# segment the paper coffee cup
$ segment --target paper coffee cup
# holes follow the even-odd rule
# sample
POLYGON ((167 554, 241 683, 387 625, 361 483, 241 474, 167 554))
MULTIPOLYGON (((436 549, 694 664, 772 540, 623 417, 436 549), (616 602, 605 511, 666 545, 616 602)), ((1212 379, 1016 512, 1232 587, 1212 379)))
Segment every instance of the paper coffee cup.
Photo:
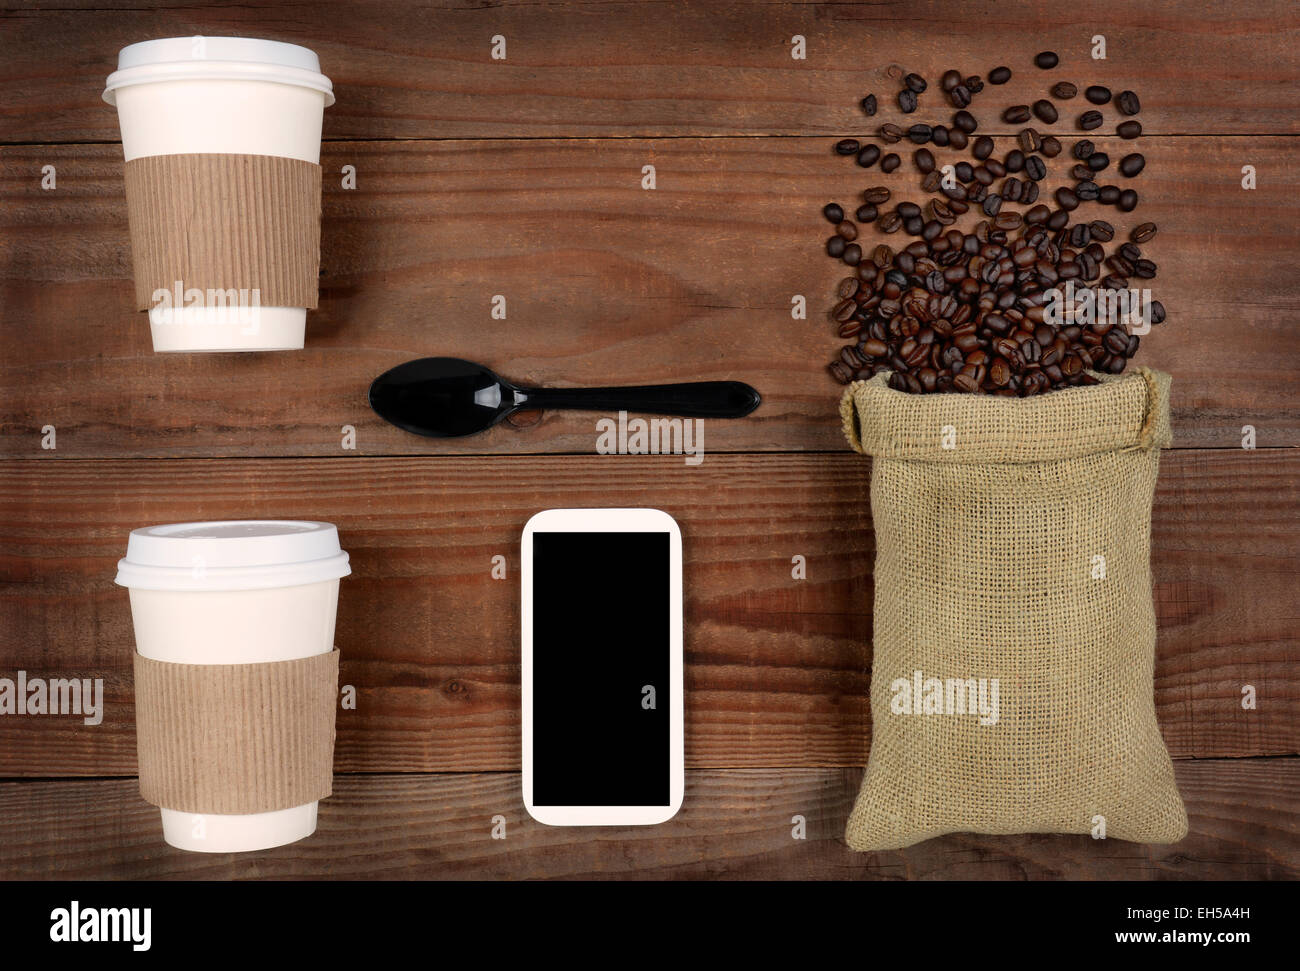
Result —
MULTIPOLYGON (((126 557, 119 561, 116 582, 129 589, 137 652, 152 660, 193 665, 251 664, 309 657, 333 650, 339 578, 349 574, 348 555, 341 550, 335 525, 320 522, 264 520, 187 523, 142 528, 131 531, 126 557)), ((164 839, 174 847, 199 852, 233 852, 263 849, 297 841, 315 832, 318 802, 274 811, 242 815, 202 814, 161 808, 164 839)))
POLYGON ((127 198, 135 267, 137 307, 148 309, 155 351, 253 351, 303 348, 306 310, 315 307, 319 256, 319 158, 323 109, 335 102, 330 80, 321 73, 316 53, 296 45, 259 39, 202 36, 145 41, 123 48, 102 97, 117 108, 127 169, 127 198))

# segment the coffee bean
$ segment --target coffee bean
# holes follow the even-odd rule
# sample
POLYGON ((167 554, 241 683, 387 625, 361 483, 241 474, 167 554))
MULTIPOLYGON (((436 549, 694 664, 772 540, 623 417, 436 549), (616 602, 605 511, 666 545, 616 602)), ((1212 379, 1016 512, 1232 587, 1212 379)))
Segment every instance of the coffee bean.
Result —
POLYGON ((1048 100, 1043 99, 1034 102, 1032 106, 1032 110, 1035 116, 1045 123, 1050 124, 1054 124, 1058 119, 1058 112, 1054 105, 1048 100))
POLYGON ((1001 162, 993 158, 989 158, 985 163, 986 169, 996 178, 1000 178, 1006 175, 1006 168, 1001 162))
MULTIPOLYGON (((838 288, 838 294, 841 299, 850 302, 852 298, 856 295, 861 288, 861 282, 858 278, 852 277, 847 277, 840 281, 838 288)), ((854 304, 854 309, 856 309, 856 304, 854 304)))
POLYGON ((1066 226, 1069 221, 1069 212, 1062 208, 1053 211, 1050 215, 1046 224, 1048 228, 1053 231, 1058 231, 1066 226))
POLYGON ((1021 124, 1029 120, 1031 113, 1028 105, 1021 104, 1009 107, 1004 111, 1002 117, 1003 121, 1012 124, 1021 124))
POLYGON ((944 72, 941 79, 941 89, 947 93, 957 86, 962 83, 962 76, 957 70, 949 70, 944 72))
POLYGON ((1134 267, 1134 275, 1141 279, 1153 279, 1157 274, 1157 265, 1152 261, 1148 259, 1140 259, 1135 262, 1134 267))
POLYGON ((1129 140, 1138 138, 1142 133, 1142 124, 1134 119, 1120 123, 1116 128, 1116 132, 1121 138, 1129 140))
POLYGON ((927 89, 928 85, 925 79, 917 73, 908 73, 903 79, 904 85, 910 90, 918 94, 922 93, 927 89))
POLYGON ((958 109, 964 109, 971 103, 971 91, 963 84, 954 88, 948 93, 951 104, 958 109))
POLYGON ((1053 69, 1059 64, 1059 57, 1056 52, 1050 50, 1041 52, 1035 56, 1034 61, 1035 65, 1041 69, 1053 69))
POLYGON ((967 77, 964 81, 962 86, 966 87, 972 95, 976 94, 983 90, 984 86, 984 82, 979 75, 973 75, 967 77))
POLYGON ((889 188, 884 186, 874 186, 863 191, 862 196, 864 202, 875 205, 880 205, 888 201, 891 196, 891 192, 889 188))
POLYGON ((1091 168, 1085 163, 1081 163, 1073 166, 1070 173, 1072 178, 1079 180, 1086 180, 1091 179, 1093 173, 1091 168))
POLYGON ((966 148, 968 141, 968 135, 964 131, 954 128, 949 131, 948 136, 950 146, 955 149, 962 150, 966 148))
POLYGON ((1062 146, 1060 141, 1056 137, 1048 135, 1043 138, 1040 150, 1044 157, 1049 158, 1054 158, 1060 155, 1062 151, 1062 146))
POLYGON ((1088 224, 1093 238, 1102 242, 1108 242, 1112 240, 1114 236, 1114 227, 1109 223, 1103 220, 1095 220, 1088 224))
POLYGON ((1023 216, 1018 212, 1006 211, 998 214, 994 220, 994 225, 997 229, 1007 232, 1020 228, 1023 223, 1023 216))
POLYGON ((857 243, 853 243, 845 247, 842 257, 843 262, 850 266, 856 266, 860 262, 862 255, 861 247, 857 243))
POLYGON ((936 199, 931 201, 928 206, 931 217, 942 225, 950 225, 956 220, 950 208, 941 201, 936 199))
POLYGON ((1129 178, 1134 177, 1143 171, 1145 164, 1145 159, 1143 155, 1139 153, 1133 153, 1122 158, 1119 164, 1119 170, 1122 175, 1129 178))
POLYGON ((881 126, 879 130, 879 136, 885 142, 891 144, 899 142, 903 136, 903 130, 898 126, 891 123, 886 123, 881 126))
POLYGON ((833 235, 827 240, 826 249, 828 255, 834 258, 838 258, 842 256, 847 242, 840 235, 833 235))
POLYGON ((1087 139, 1082 139, 1075 144, 1072 150, 1073 157, 1080 160, 1085 160, 1096 150, 1093 142, 1087 139))
POLYGON ((1097 105, 1103 105, 1107 103, 1111 100, 1111 92, 1109 88, 1099 85, 1093 85, 1086 88, 1084 94, 1086 99, 1090 102, 1097 105))
POLYGON ((933 155, 928 149, 922 148, 916 151, 913 156, 914 164, 919 171, 924 174, 929 173, 935 170, 935 160, 933 155))
POLYGON ((898 168, 901 162, 900 157, 894 153, 889 153, 882 157, 880 164, 881 170, 886 173, 892 172, 898 168))
POLYGON ((867 224, 875 221, 878 215, 878 211, 877 207, 871 204, 864 204, 857 209, 855 213, 855 217, 859 223, 867 224))
POLYGON ((879 147, 873 144, 869 144, 862 147, 858 153, 856 159, 857 164, 862 167, 868 168, 875 164, 881 153, 879 147))
POLYGON ((1104 120, 1102 114, 1097 111, 1087 111, 1079 116, 1077 120, 1078 127, 1084 131, 1090 131, 1100 127, 1104 120))
POLYGON ((1119 187, 1112 185, 1101 186, 1099 197, 1099 201, 1106 205, 1112 205, 1116 204, 1121 193, 1119 187))
POLYGON ((1128 116, 1137 115, 1140 111, 1140 101, 1136 93, 1130 90, 1124 90, 1116 97, 1116 105, 1121 114, 1128 116))
POLYGON ((881 216, 877 223, 878 228, 883 232, 888 234, 896 232, 901 228, 902 222, 902 217, 895 212, 890 212, 881 216))
POLYGON ((1130 233, 1130 238, 1134 243, 1141 244, 1146 242, 1153 238, 1157 232, 1157 227, 1155 223, 1151 222, 1147 222, 1139 225, 1133 228, 1130 233))
POLYGON ((915 111, 918 105, 918 101, 916 93, 906 87, 898 92, 897 101, 900 110, 904 113, 911 113, 915 111))
POLYGON ((1100 190, 1099 186, 1094 182, 1085 180, 1077 183, 1073 191, 1080 201, 1094 201, 1098 199, 1100 190))
POLYGON ((921 211, 917 204, 910 202, 902 202, 897 205, 896 210, 904 219, 909 219, 920 215, 921 211))
POLYGON ((1036 202, 1039 196, 1039 185, 1037 181, 1028 181, 1022 190, 1020 202, 1025 205, 1028 205, 1036 202))
POLYGON ((978 127, 978 123, 974 116, 969 112, 964 110, 959 110, 953 116, 953 126, 969 134, 975 132, 978 127))
POLYGON ((1095 172, 1102 171, 1108 167, 1110 163, 1110 158, 1108 154, 1104 152, 1094 152, 1086 161, 1088 168, 1095 172))
POLYGON ((973 167, 967 162, 963 161, 956 164, 953 168, 954 174, 958 180, 965 183, 969 183, 974 177, 974 172, 973 167))
POLYGON ((878 109, 877 100, 875 94, 869 94, 862 99, 860 103, 861 108, 866 116, 874 116, 878 109))
POLYGON ((1151 300, 1148 308, 1149 322, 1154 325, 1164 322, 1166 318, 1166 311, 1164 305, 1159 301, 1151 300))
POLYGON ((1117 202, 1119 209, 1124 212, 1131 212, 1136 209, 1139 202, 1138 193, 1132 189, 1125 189, 1120 192, 1117 202))
POLYGON ((1025 163, 1025 172, 1029 178, 1038 181, 1045 178, 1047 171, 1045 164, 1039 156, 1035 155, 1031 155, 1026 158, 1025 163))
POLYGON ((844 217, 843 209, 840 205, 833 203, 829 203, 822 210, 824 215, 827 220, 834 224, 840 223, 844 217))
POLYGON ((993 176, 986 167, 981 165, 975 168, 972 173, 975 180, 981 185, 988 186, 992 184, 994 180, 993 176))
POLYGON ((908 130, 908 138, 913 142, 917 144, 924 144, 929 141, 932 131, 930 126, 922 124, 918 124, 911 126, 908 130))
POLYGON ((990 71, 988 75, 989 82, 996 85, 1004 84, 1011 79, 1012 75, 1010 68, 1003 66, 999 66, 990 71))
POLYGON ((1025 128, 1019 134, 1017 138, 1017 142, 1021 150, 1026 153, 1036 152, 1041 146, 1041 137, 1035 129, 1031 128, 1025 128))
POLYGON ((1106 333, 1104 340, 1104 345, 1114 354, 1124 354, 1128 346, 1128 335, 1122 327, 1116 326, 1112 326, 1106 333))
POLYGON ((995 144, 993 140, 987 136, 979 136, 975 141, 972 150, 972 155, 978 160, 982 161, 988 158, 992 154, 995 144))
POLYGON ((943 176, 937 170, 926 174, 925 178, 921 182, 922 189, 927 192, 934 192, 938 191, 943 176))
POLYGON ((1055 198, 1059 207, 1066 212, 1072 211, 1078 207, 1080 200, 1078 196, 1068 188, 1064 187, 1059 187, 1055 193, 1055 198))
POLYGON ((1120 246, 1118 250, 1119 255, 1131 263, 1135 262, 1141 258, 1142 252, 1139 246, 1131 241, 1120 246))
POLYGON ((835 148, 836 153, 842 156, 856 155, 860 148, 860 144, 856 139, 846 138, 836 143, 835 148))
POLYGON ((1018 149, 1014 149, 1005 156, 1003 163, 1008 172, 1018 172, 1023 169, 1025 157, 1023 153, 1018 149))
POLYGON ((1069 82, 1062 81, 1057 83, 1051 88, 1050 93, 1053 97, 1059 100, 1071 100, 1077 95, 1078 91, 1077 86, 1069 82))
POLYGON ((990 217, 996 216, 1001 208, 1002 198, 999 194, 994 193, 988 195, 983 202, 981 207, 984 214, 990 217))
POLYGON ((847 241, 852 241, 856 239, 858 234, 856 225, 850 221, 844 220, 837 225, 836 232, 847 241))
POLYGON ((1090 227, 1086 224, 1076 224, 1070 228, 1069 235, 1069 242, 1071 246, 1077 249, 1083 249, 1088 245, 1091 239, 1090 227))

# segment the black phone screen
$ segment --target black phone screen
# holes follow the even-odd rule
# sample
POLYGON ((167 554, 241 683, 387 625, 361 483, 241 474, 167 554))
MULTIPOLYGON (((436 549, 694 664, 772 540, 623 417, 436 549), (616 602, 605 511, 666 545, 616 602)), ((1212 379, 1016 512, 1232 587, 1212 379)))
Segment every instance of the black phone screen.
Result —
POLYGON ((670 535, 666 532, 534 532, 533 537, 532 601, 533 629, 533 804, 540 806, 667 806, 670 802, 670 535))

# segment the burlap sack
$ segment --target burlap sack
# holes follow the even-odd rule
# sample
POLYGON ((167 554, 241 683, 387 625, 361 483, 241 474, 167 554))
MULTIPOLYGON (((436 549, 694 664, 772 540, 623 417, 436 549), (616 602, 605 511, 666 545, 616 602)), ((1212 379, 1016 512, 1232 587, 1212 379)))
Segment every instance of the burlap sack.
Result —
POLYGON ((872 456, 871 502, 877 541, 871 698, 872 742, 866 775, 845 831, 849 847, 862 851, 899 848, 949 832, 1101 834, 1134 842, 1171 843, 1186 835, 1187 819, 1155 717, 1153 697, 1155 626, 1149 563, 1151 509, 1160 449, 1171 444, 1167 375, 1142 369, 1132 374, 1027 399, 957 394, 913 395, 888 389, 886 374, 849 386, 840 405, 846 434, 853 449, 872 456))

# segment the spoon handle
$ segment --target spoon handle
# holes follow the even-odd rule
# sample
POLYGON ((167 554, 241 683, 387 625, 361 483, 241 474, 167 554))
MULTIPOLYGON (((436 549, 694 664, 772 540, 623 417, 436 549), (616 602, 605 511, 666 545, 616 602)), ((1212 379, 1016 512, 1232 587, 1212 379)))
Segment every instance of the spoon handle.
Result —
POLYGON ((519 389, 526 400, 520 404, 527 408, 573 409, 593 411, 629 411, 685 417, 738 418, 750 414, 761 402, 761 397, 755 389, 741 382, 700 382, 665 385, 570 389, 519 389))

